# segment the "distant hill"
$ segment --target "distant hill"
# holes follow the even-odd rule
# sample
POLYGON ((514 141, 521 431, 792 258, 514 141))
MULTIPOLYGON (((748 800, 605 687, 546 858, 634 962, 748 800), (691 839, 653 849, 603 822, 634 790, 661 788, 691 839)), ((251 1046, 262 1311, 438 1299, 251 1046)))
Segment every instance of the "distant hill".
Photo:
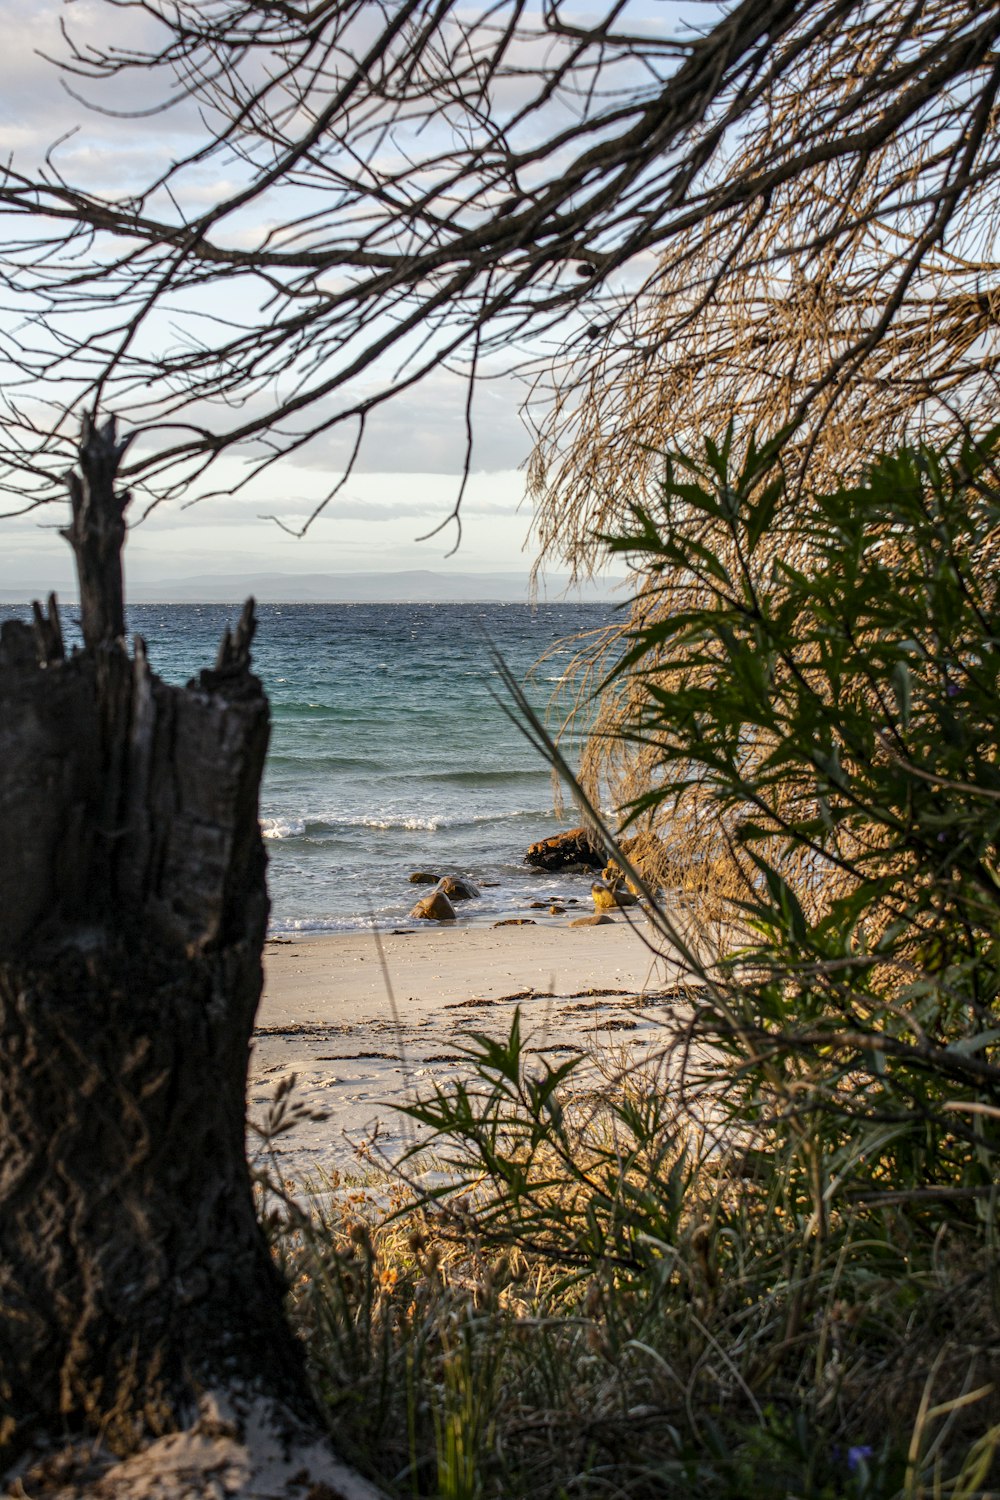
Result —
MULTIPOLYGON (((271 573, 239 575, 207 574, 148 583, 131 578, 128 584, 128 597, 131 602, 221 603, 238 602, 251 595, 262 602, 343 603, 403 603, 528 602, 532 597, 527 576, 522 573, 443 573, 425 569, 386 573, 333 573, 293 574, 271 573)), ((542 602, 600 602, 622 597, 613 580, 594 581, 567 593, 567 577, 548 578, 536 597, 542 602)), ((43 591, 0 589, 0 602, 21 602, 43 591)))

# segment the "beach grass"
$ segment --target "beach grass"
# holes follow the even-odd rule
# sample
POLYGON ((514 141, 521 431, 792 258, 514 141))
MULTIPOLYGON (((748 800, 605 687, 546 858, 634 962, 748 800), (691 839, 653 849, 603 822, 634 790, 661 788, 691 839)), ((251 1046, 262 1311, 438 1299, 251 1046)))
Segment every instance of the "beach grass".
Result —
POLYGON ((484 1109, 498 1076, 483 1054, 468 1086, 480 1124, 470 1131, 468 1117, 434 1145, 437 1188, 415 1188, 400 1175, 370 1169, 351 1180, 329 1178, 310 1194, 273 1200, 269 1228, 289 1281, 292 1316, 306 1342, 314 1381, 341 1452, 393 1495, 477 1496, 757 1496, 986 1497, 998 1445, 996 1263, 981 1229, 932 1204, 858 1205, 832 1213, 822 1235, 794 1199, 795 1168, 777 1152, 722 1149, 667 1108, 655 1070, 626 1080, 609 1061, 604 1098, 565 1096, 560 1131, 573 1150, 573 1173, 564 1172, 560 1143, 538 1139, 537 1084, 513 1048, 503 1172, 490 1170, 481 1143, 499 1143, 495 1110, 484 1109), (519 1197, 511 1191, 512 1161, 523 1166, 519 1197))

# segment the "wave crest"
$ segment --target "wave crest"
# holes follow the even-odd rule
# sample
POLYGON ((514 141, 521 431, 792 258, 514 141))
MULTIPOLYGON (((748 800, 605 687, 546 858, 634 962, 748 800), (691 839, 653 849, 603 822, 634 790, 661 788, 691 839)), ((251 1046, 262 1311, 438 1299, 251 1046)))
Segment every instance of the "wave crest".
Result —
POLYGON ((377 832, 412 832, 435 833, 442 830, 457 830, 484 825, 498 825, 526 821, 537 825, 551 818, 551 810, 544 808, 518 808, 475 814, 412 814, 401 812, 383 811, 361 814, 308 814, 303 817, 267 816, 260 821, 264 839, 288 839, 306 835, 324 835, 352 829, 367 829, 377 832))
POLYGON ((301 819, 289 819, 278 817, 261 819, 261 833, 263 838, 276 840, 295 837, 305 833, 305 822, 301 819))

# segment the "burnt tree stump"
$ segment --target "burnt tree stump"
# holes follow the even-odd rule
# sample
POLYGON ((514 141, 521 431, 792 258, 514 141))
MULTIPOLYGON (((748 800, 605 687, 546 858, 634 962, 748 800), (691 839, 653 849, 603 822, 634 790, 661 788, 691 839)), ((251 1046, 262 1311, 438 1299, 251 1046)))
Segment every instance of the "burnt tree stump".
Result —
POLYGON ((143 640, 125 646, 121 561, 126 495, 115 491, 115 475, 123 448, 112 423, 85 426, 78 473, 70 481, 73 521, 65 533, 77 556, 85 648, 66 655, 54 598, 30 623, 6 622, 0 635, 0 823, 6 834, 0 869, 0 1449, 31 1434, 99 1433, 123 1450, 185 1423, 205 1390, 238 1387, 310 1414, 301 1354, 283 1316, 283 1289, 256 1221, 244 1143, 245 1090, 250 1036, 262 982, 261 958, 268 908, 257 796, 269 732, 268 700, 250 668, 253 601, 224 641, 216 664, 182 689, 165 685, 149 670, 143 640))

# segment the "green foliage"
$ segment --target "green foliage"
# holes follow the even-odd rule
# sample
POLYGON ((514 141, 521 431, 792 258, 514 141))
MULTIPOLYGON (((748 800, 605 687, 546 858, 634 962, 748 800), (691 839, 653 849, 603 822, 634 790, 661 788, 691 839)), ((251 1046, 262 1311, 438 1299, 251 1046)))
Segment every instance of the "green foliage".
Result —
MULTIPOLYGON (((996 1193, 1000 1120, 1000 503, 991 458, 1000 433, 944 451, 908 448, 877 461, 862 484, 806 498, 789 493, 777 460, 782 438, 737 460, 733 431, 698 457, 667 455, 657 505, 635 507, 630 533, 610 541, 643 574, 645 600, 665 573, 685 607, 645 611, 608 683, 629 681, 632 712, 616 731, 655 768, 624 822, 679 817, 691 797, 708 801, 737 871, 723 951, 710 956, 666 900, 649 914, 687 978, 662 997, 663 1042, 643 1067, 604 1058, 547 1063, 525 1045, 518 1011, 506 1036, 472 1035, 464 1075, 409 1106, 425 1135, 403 1166, 404 1179, 430 1154, 437 1175, 375 1232, 295 1229, 308 1266, 297 1292, 318 1384, 330 1402, 340 1440, 382 1455, 379 1477, 399 1495, 595 1497, 842 1500, 984 1500, 995 1493, 1000 1424, 996 1193)), ((530 732, 561 769, 559 753, 535 718, 530 732)))
POLYGON ((1000 1019, 996 1005, 1000 981, 1000 503, 991 461, 998 434, 945 451, 909 447, 875 462, 863 483, 793 502, 776 461, 779 440, 733 464, 731 432, 720 447, 708 442, 701 460, 669 455, 656 510, 636 506, 632 532, 609 542, 645 574, 688 577, 691 605, 639 627, 612 675, 642 679, 642 709, 622 731, 656 753, 660 775, 627 809, 630 817, 665 815, 696 788, 712 795, 743 873, 743 890, 732 915, 735 940, 719 982, 719 1003, 700 1022, 742 1071, 749 1115, 779 1114, 785 1133, 814 1136, 816 1111, 824 1117, 822 1190, 944 1190, 971 1211, 992 1194, 1000 1132, 1000 1019))
POLYGON ((570 1274, 591 1273, 600 1266, 647 1272, 662 1260, 663 1248, 676 1244, 684 1199, 695 1169, 689 1147, 664 1091, 620 1084, 604 1098, 588 1101, 588 1147, 582 1154, 577 1110, 568 1111, 563 1100, 580 1062, 576 1057, 554 1065, 524 1053, 519 1006, 505 1040, 474 1033, 465 1048, 470 1079, 434 1088, 434 1094, 406 1107, 404 1112, 432 1132, 408 1154, 419 1157, 434 1149, 447 1173, 446 1186, 427 1195, 453 1201, 488 1178, 493 1192, 476 1196, 475 1230, 494 1244, 514 1245, 564 1267, 570 1274))

